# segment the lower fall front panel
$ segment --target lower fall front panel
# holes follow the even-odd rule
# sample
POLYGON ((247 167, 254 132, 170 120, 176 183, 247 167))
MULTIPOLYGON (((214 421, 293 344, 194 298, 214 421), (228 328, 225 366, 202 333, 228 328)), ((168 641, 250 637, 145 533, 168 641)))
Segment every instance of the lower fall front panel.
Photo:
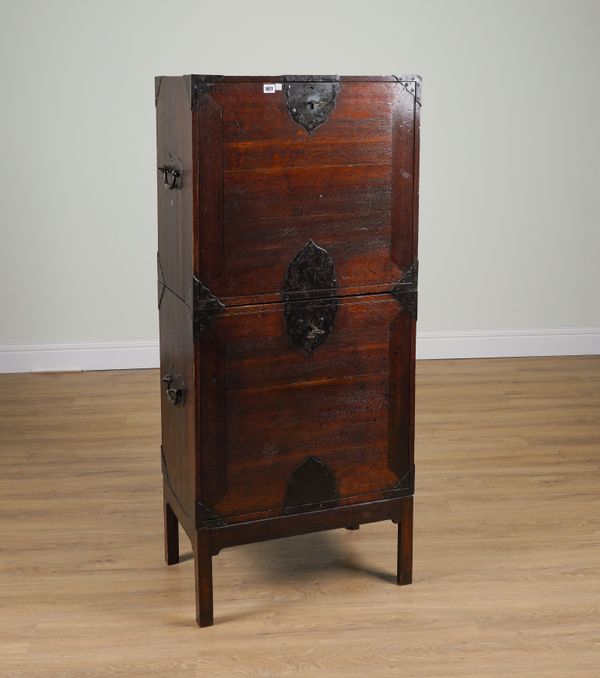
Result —
POLYGON ((230 308, 210 322, 196 338, 195 357, 199 386, 198 420, 199 518, 234 523, 368 501, 412 492, 413 441, 414 318, 388 293, 312 301, 230 308))

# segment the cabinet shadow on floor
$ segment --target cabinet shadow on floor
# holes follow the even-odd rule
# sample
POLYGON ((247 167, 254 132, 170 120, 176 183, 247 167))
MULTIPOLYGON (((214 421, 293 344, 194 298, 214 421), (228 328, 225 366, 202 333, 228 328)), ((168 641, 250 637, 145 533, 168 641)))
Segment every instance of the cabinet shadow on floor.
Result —
MULTIPOLYGON (((283 583, 296 582, 317 577, 337 576, 341 572, 354 573, 359 577, 363 576, 376 578, 388 582, 395 583, 395 549, 396 543, 395 526, 389 522, 389 571, 373 567, 358 555, 357 541, 363 537, 368 540, 364 526, 357 530, 338 529, 256 543, 224 549, 213 561, 226 558, 231 563, 242 567, 260 582, 270 582, 279 581, 283 583)), ((182 561, 191 558, 193 554, 185 552, 182 556, 182 561)))

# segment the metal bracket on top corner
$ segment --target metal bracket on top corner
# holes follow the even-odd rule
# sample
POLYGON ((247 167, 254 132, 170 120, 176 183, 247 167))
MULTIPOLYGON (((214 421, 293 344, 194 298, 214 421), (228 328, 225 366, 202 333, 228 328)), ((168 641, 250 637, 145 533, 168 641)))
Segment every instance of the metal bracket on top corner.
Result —
POLYGON ((416 320, 417 316, 418 294, 417 290, 418 276, 418 261, 415 261, 405 272, 402 278, 393 287, 390 292, 410 315, 416 320))
POLYGON ((195 75, 193 76, 187 76, 186 82, 190 104, 190 109, 194 110, 202 96, 210 92, 214 85, 223 79, 224 75, 195 75))
POLYGON ((218 314, 224 310, 225 306, 195 275, 193 278, 193 297, 194 319, 194 335, 206 330, 210 323, 218 314))
POLYGON ((401 76, 391 75, 413 98, 416 103, 421 107, 421 78, 418 76, 401 76))

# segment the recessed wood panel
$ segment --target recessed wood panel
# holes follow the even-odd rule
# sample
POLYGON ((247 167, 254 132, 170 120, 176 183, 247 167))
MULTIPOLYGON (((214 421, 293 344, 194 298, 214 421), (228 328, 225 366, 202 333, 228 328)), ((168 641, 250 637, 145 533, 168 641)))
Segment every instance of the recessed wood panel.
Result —
POLYGON ((322 247, 331 248, 341 294, 358 290, 375 292, 395 282, 412 262, 414 151, 414 99, 401 84, 389 82, 340 82, 334 106, 327 120, 310 134, 290 116, 285 89, 266 95, 260 83, 238 83, 216 84, 200 98, 195 115, 197 184, 197 276, 227 305, 277 300, 287 264, 310 238, 322 247))
POLYGON ((158 253, 165 284, 181 298, 191 304, 191 290, 195 261, 193 249, 194 215, 193 197, 195 184, 193 173, 192 116, 183 80, 179 78, 162 78, 156 108, 157 142, 157 166, 156 170, 158 225, 158 253), (177 187, 172 189, 165 185, 163 173, 157 169, 161 167, 175 167, 181 174, 177 187))
MULTIPOLYGON (((409 468, 411 456, 406 426, 398 428, 389 418, 407 416, 398 410, 403 405, 412 365, 410 359, 390 364, 399 343, 410 353, 413 320, 390 295, 376 295, 339 299, 333 331, 323 344, 309 354, 294 343, 288 334, 282 304, 232 309, 216 319, 199 341, 200 362, 204 354, 211 363, 203 372, 206 389, 200 399, 218 401, 219 420, 214 438, 203 436, 202 469, 213 469, 201 487, 215 502, 212 508, 225 517, 257 512, 282 513, 287 484, 296 469, 311 455, 326 463, 334 477, 341 499, 348 500, 392 488, 398 477, 409 468), (219 478, 219 490, 213 488, 213 478, 219 478)), ((205 401, 207 421, 202 420, 204 432, 211 427, 211 405, 205 401)))
POLYGON ((177 498, 180 509, 193 520, 196 493, 195 476, 196 451, 195 406, 196 401, 193 360, 194 354, 191 309, 169 290, 165 288, 161 301, 159 310, 160 348, 160 384, 156 383, 161 393, 162 448, 164 460, 166 480, 177 498), (175 402, 168 397, 167 391, 169 387, 181 389, 180 398, 175 402))

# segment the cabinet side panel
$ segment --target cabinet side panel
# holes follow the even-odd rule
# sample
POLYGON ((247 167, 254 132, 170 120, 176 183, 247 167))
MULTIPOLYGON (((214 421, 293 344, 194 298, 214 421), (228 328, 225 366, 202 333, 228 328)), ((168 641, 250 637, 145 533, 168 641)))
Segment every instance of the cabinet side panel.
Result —
POLYGON ((390 382, 389 386, 390 404, 390 414, 388 422, 388 465, 400 479, 410 470, 414 463, 414 384, 415 364, 416 320, 403 308, 390 324, 389 358, 390 364, 390 382))
POLYGON ((421 107, 421 82, 419 78, 416 83, 416 96, 414 106, 414 116, 413 120, 414 130, 414 153, 413 166, 414 170, 413 187, 413 222, 412 237, 413 261, 416 261, 418 257, 418 228, 419 206, 419 191, 420 169, 420 129, 421 107))
POLYGON ((159 312, 161 366, 160 371, 163 473, 171 490, 178 500, 179 508, 191 523, 194 517, 195 495, 195 411, 193 322, 190 308, 171 292, 165 289, 161 302, 159 312))
POLYGON ((185 78, 177 77, 163 77, 160 81, 156 106, 157 134, 158 249, 159 273, 165 285, 190 306, 192 302, 193 250, 192 244, 193 210, 192 122, 192 116, 185 78), (165 171, 158 168, 169 168, 181 173, 176 181, 172 173, 167 173, 165 184, 165 171))
POLYGON ((218 277, 224 265, 224 252, 223 211, 224 207, 223 184, 222 107, 211 96, 213 90, 209 89, 196 97, 193 115, 193 146, 195 157, 194 169, 195 195, 194 251, 195 273, 203 283, 211 286, 213 281, 209 275, 209 270, 218 277))
POLYGON ((414 163, 415 153, 415 98, 400 84, 395 91, 395 97, 392 107, 392 156, 393 160, 391 210, 391 257, 402 272, 406 272, 413 263, 416 250, 414 239, 414 193, 416 168, 414 163))
MULTIPOLYGON (((418 237, 419 203, 420 159, 420 125, 421 103, 421 81, 418 77, 415 84, 416 92, 413 123, 414 127, 414 157, 413 166, 414 170, 413 187, 413 199, 412 248, 412 261, 418 263, 418 237)), ((409 431, 411 464, 414 464, 415 420, 415 396, 416 374, 416 316, 411 331, 411 358, 410 381, 410 406, 409 419, 410 427, 409 431)))
POLYGON ((162 77, 157 79, 156 99, 158 238, 159 311, 161 379, 172 377, 171 382, 161 381, 162 457, 165 477, 179 504, 175 509, 183 513, 191 524, 194 518, 196 462, 194 354, 192 322, 193 241, 193 199, 194 191, 192 153, 192 117, 187 77, 162 77), (181 399, 175 403, 177 390, 182 389, 181 399), (167 392, 168 387, 172 389, 170 398, 167 392), (173 170, 180 174, 176 179, 173 170))

